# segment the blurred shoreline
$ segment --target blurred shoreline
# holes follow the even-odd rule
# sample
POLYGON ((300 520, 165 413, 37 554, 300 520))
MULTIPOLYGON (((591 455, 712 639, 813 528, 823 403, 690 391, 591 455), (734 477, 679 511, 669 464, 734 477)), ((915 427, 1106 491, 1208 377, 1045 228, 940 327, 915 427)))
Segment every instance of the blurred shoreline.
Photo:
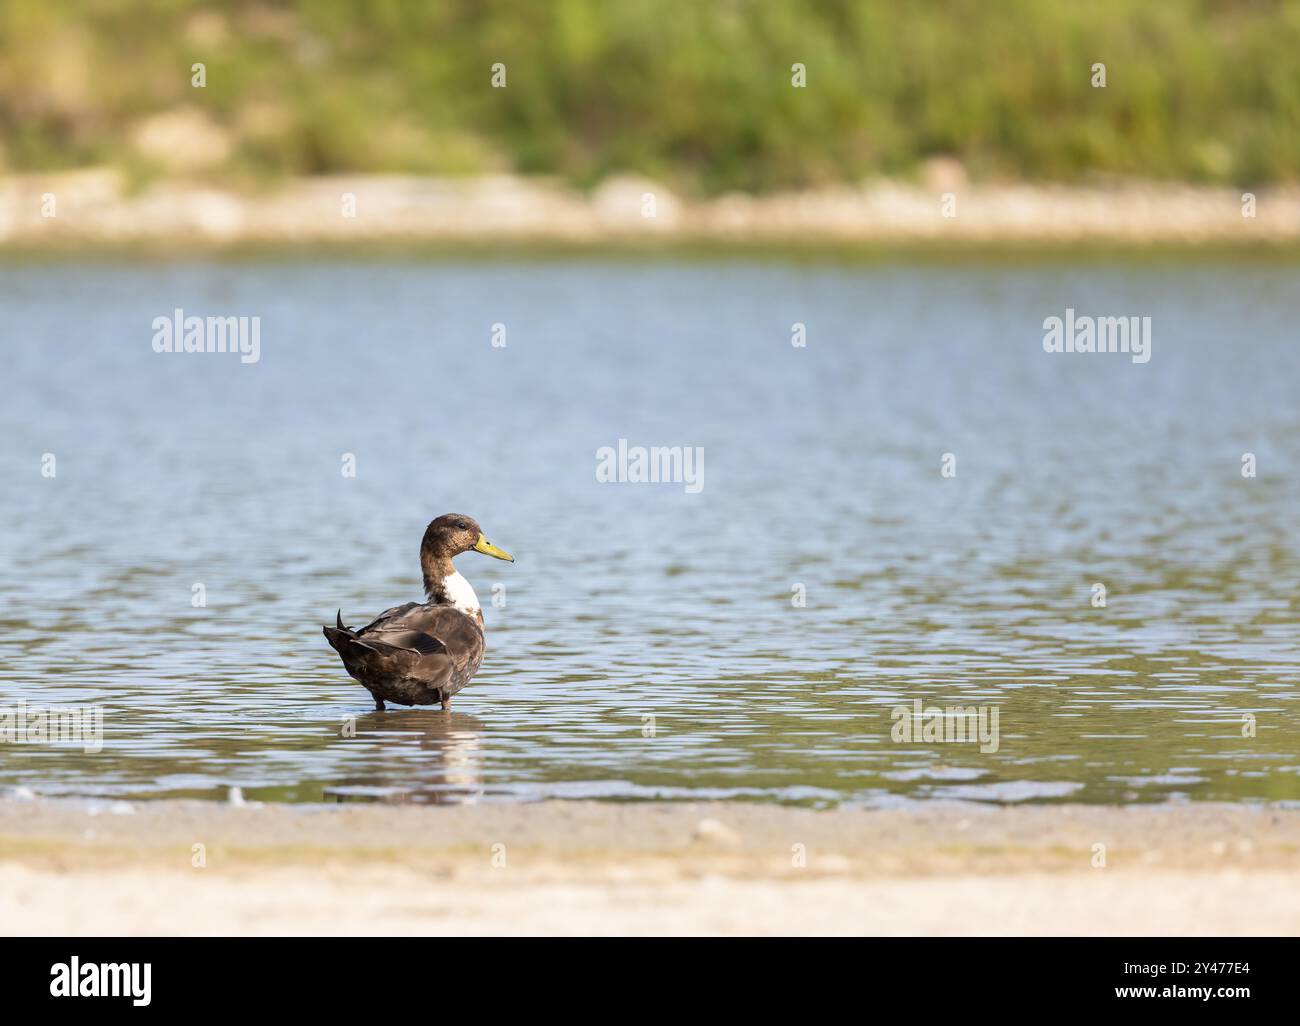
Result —
POLYGON ((1300 243, 1300 188, 1277 188, 1254 195, 1255 217, 1243 217, 1244 194, 1232 189, 1126 180, 1094 185, 971 185, 940 170, 922 184, 888 181, 767 195, 729 194, 710 199, 688 199, 649 179, 614 177, 587 194, 554 179, 502 175, 462 179, 396 176, 334 176, 289 180, 278 187, 247 191, 183 181, 164 181, 135 192, 121 174, 108 168, 59 173, 0 176, 0 252, 89 250, 160 246, 212 252, 247 247, 340 247, 446 245, 480 247, 541 245, 555 247, 713 246, 762 249, 915 246, 926 248, 1114 248, 1287 247, 1300 243))
POLYGON ((294 806, 185 801, 134 802, 38 800, 0 802, 0 893, 9 933, 35 934, 837 934, 1272 935, 1300 931, 1300 894, 1289 884, 1300 865, 1300 809, 1203 803, 1120 807, 1071 805, 997 806, 939 803, 888 810, 810 810, 749 803, 648 803, 550 802, 443 806, 294 806))

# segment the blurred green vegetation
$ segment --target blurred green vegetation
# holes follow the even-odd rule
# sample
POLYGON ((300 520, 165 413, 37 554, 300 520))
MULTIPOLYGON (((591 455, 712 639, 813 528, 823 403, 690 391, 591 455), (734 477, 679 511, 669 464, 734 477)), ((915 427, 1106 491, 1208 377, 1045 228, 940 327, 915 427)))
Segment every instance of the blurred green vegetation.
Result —
POLYGON ((641 172, 690 191, 761 190, 911 174, 931 155, 956 156, 976 179, 1068 181, 1099 173, 1249 185, 1300 181, 1300 4, 1291 0, 1092 0, 1076 3, 1018 0, 762 2, 758 0, 557 0, 548 4, 489 0, 313 0, 296 3, 171 0, 7 0, 0 9, 0 167, 23 171, 111 163, 145 175, 182 172, 230 181, 335 172, 467 174, 509 171, 558 175, 585 186, 614 171, 641 172), (491 65, 506 64, 507 89, 490 88, 491 65), (807 88, 791 88, 792 63, 807 65, 807 88), (172 129, 148 134, 149 119, 170 112, 172 129), (206 64, 207 88, 191 87, 192 63, 206 64), (1093 63, 1106 63, 1107 88, 1090 85, 1093 63))

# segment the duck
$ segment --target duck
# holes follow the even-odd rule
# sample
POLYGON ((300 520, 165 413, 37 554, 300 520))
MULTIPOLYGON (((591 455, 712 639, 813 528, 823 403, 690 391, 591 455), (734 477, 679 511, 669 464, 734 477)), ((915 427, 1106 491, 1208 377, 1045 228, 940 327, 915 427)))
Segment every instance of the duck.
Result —
POLYGON ((468 515, 451 513, 439 516, 429 523, 421 541, 420 558, 426 603, 409 602, 386 610, 358 631, 344 626, 339 608, 334 626, 323 626, 324 635, 340 657, 348 674, 371 692, 377 712, 385 710, 387 702, 407 706, 440 704, 443 711, 450 712, 451 698, 468 684, 479 668, 485 649, 484 617, 473 587, 455 568, 451 559, 470 550, 512 563, 515 558, 487 540, 478 523, 468 515))

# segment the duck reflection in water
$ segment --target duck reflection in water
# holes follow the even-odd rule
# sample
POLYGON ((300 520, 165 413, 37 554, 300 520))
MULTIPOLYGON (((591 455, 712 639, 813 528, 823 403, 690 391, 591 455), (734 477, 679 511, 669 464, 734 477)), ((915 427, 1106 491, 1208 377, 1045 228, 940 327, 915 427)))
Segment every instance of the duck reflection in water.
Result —
POLYGON ((375 800, 395 804, 472 804, 484 795, 482 776, 482 734, 485 723, 466 713, 413 709, 395 717, 373 712, 357 718, 355 743, 367 744, 370 765, 364 775, 350 777, 336 786, 325 789, 325 796, 339 802, 354 800, 375 800), (410 753, 413 742, 421 751, 421 757, 413 760, 410 753))

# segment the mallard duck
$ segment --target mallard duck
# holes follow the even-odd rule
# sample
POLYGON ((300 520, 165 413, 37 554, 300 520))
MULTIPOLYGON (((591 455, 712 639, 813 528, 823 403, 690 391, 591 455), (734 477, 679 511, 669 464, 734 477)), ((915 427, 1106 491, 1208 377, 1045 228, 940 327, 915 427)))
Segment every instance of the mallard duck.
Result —
POLYGON ((438 703, 449 712, 452 696, 464 688, 479 668, 485 647, 483 614, 472 586, 453 566, 452 557, 472 550, 513 563, 513 557, 487 540, 474 518, 461 514, 444 514, 430 522, 422 539, 420 558, 427 603, 410 602, 388 609, 366 626, 354 631, 344 625, 338 610, 335 626, 322 627, 327 640, 340 656, 348 674, 369 690, 379 711, 385 709, 385 701, 408 706, 438 703))

